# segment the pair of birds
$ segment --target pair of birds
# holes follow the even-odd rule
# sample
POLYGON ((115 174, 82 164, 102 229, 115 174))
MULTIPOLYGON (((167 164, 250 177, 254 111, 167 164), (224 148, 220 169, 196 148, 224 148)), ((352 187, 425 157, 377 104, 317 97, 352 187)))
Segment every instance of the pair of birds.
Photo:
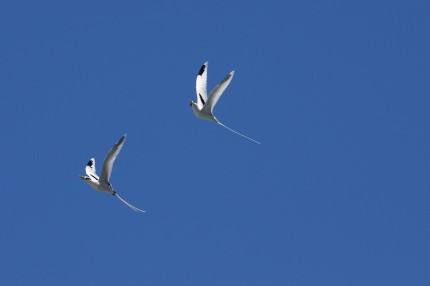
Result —
MULTIPOLYGON (((210 93, 208 97, 207 92, 207 72, 208 62, 205 62, 200 69, 196 81, 196 85, 197 103, 190 100, 190 104, 196 117, 202 119, 213 121, 227 129, 258 144, 261 143, 236 131, 222 124, 212 113, 214 108, 220 97, 230 83, 234 75, 234 71, 231 71, 210 93)), ((97 175, 95 165, 95 159, 91 158, 87 164, 85 169, 87 176, 80 176, 80 178, 84 180, 93 188, 98 191, 104 192, 113 195, 131 209, 137 212, 146 212, 132 205, 119 196, 112 186, 109 180, 112 172, 113 164, 116 158, 121 150, 126 138, 126 133, 113 147, 106 156, 103 163, 102 171, 100 177, 97 175)))

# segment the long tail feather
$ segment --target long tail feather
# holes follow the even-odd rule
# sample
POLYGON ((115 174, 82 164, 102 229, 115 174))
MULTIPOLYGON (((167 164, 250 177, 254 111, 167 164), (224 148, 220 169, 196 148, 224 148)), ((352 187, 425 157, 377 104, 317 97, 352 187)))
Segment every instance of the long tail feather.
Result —
POLYGON ((123 199, 116 193, 115 192, 115 197, 116 197, 122 202, 126 205, 133 210, 137 212, 145 212, 145 211, 138 208, 132 205, 123 199))
POLYGON ((216 121, 217 123, 227 129, 236 134, 241 136, 258 144, 262 144, 261 143, 255 140, 240 133, 230 128, 218 121, 216 121))

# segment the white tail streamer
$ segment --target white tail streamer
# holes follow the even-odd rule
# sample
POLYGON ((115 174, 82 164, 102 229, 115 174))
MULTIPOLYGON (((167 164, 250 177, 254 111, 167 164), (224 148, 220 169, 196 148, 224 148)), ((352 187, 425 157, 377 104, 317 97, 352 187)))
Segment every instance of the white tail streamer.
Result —
POLYGON ((145 211, 140 209, 132 205, 123 199, 116 193, 113 195, 116 197, 122 202, 126 205, 133 210, 137 212, 147 212, 145 211))
POLYGON ((258 144, 262 144, 261 143, 253 139, 238 132, 230 128, 218 121, 216 121, 217 123, 227 129, 236 134, 241 136, 258 144))

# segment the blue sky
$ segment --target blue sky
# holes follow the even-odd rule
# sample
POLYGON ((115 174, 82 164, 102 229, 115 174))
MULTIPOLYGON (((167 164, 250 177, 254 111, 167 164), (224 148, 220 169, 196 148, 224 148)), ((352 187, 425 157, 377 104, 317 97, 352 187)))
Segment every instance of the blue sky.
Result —
POLYGON ((430 257, 429 159, 430 51, 428 1, 253 1, 151 1, 1 1, 0 6, 0 93, 3 100, 0 106, 2 195, 0 202, 0 285, 428 285, 430 257), (195 77, 203 62, 208 61, 208 88, 212 88, 233 69, 237 73, 214 111, 222 122, 262 142, 259 146, 212 123, 196 120, 187 101, 195 98, 195 77), (99 171, 105 154, 125 132, 129 136, 115 164, 111 180, 119 195, 148 212, 143 214, 135 213, 110 196, 95 191, 78 178, 90 157, 94 157, 99 171))

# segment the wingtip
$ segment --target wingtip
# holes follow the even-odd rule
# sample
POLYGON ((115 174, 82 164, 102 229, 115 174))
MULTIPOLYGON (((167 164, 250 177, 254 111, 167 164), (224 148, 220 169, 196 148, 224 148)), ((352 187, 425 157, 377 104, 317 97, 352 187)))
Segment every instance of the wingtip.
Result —
POLYGON ((125 142, 127 134, 124 134, 118 141, 114 146, 117 145, 123 144, 125 142))
POLYGON ((233 69, 230 73, 231 77, 232 76, 236 73, 235 72, 233 69))
POLYGON ((207 62, 205 62, 201 67, 199 71, 198 76, 201 76, 205 71, 207 67, 207 62))

